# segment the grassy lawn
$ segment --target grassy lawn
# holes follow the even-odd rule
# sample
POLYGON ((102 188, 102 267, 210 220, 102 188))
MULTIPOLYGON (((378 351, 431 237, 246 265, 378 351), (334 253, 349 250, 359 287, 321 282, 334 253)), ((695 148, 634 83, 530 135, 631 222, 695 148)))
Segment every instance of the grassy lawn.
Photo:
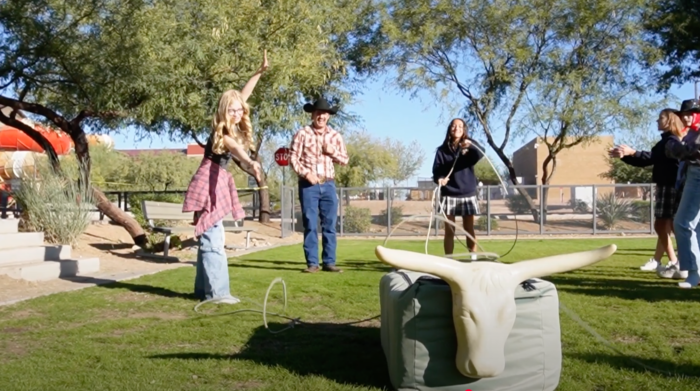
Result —
MULTIPOLYGON (((378 282, 387 269, 375 259, 373 248, 380 242, 340 240, 338 263, 346 273, 301 274, 304 263, 301 245, 273 249, 230 260, 232 294, 260 303, 272 279, 282 277, 287 285, 289 303, 286 314, 311 323, 273 335, 263 327, 261 313, 225 314, 236 309, 259 308, 248 302, 237 306, 211 305, 200 308, 210 315, 194 313, 195 301, 191 295, 195 268, 182 268, 111 285, 58 294, 0 308, 0 390, 320 390, 391 390, 379 337, 379 322, 375 320, 356 325, 333 324, 368 318, 379 314, 378 282)), ((700 390, 700 290, 679 290, 675 281, 658 279, 653 272, 639 272, 639 267, 651 256, 654 239, 620 239, 608 240, 520 240, 512 253, 502 260, 509 262, 566 252, 586 250, 614 242, 620 247, 615 257, 586 269, 546 278, 557 285, 561 301, 628 356, 624 357, 602 344, 562 312, 563 371, 559 391, 636 390, 700 390), (646 370, 629 358, 670 373, 661 374, 646 370)), ((512 241, 482 241, 484 249, 502 254, 510 248, 512 241)), ((268 310, 281 311, 281 283, 274 287, 268 310)), ((392 241, 389 246, 423 252, 423 242, 392 241)), ((286 327, 286 319, 267 317, 272 331, 286 327)), ((442 254, 440 241, 431 243, 430 253, 442 254)))

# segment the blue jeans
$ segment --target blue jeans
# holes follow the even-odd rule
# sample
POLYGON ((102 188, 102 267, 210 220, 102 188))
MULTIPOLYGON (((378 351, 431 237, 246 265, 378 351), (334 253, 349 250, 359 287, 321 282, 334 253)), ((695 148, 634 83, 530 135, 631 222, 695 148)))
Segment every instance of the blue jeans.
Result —
POLYGON ((231 297, 229 283, 228 263, 225 251, 225 240, 223 222, 219 221, 202 234, 199 239, 199 246, 197 256, 195 284, 194 288, 195 294, 200 300, 207 300, 215 298, 231 297))
POLYGON ((700 221, 700 167, 692 165, 688 167, 680 203, 674 219, 674 227, 678 250, 680 270, 697 270, 700 263, 700 250, 698 242, 700 227, 699 223, 700 221))
POLYGON ((318 249, 318 234, 317 229, 320 214, 322 233, 322 257, 324 266, 333 266, 336 262, 336 250, 337 244, 336 231, 338 200, 334 181, 330 180, 322 184, 311 185, 307 180, 299 178, 299 194, 304 230, 304 242, 303 246, 307 267, 319 266, 318 249))

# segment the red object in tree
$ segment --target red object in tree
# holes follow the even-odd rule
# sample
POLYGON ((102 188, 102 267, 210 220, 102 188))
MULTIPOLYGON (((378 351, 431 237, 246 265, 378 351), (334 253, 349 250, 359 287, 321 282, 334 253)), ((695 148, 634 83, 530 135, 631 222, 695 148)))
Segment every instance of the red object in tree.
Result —
MULTIPOLYGON (((0 150, 9 151, 28 151, 40 153, 45 152, 43 148, 32 139, 19 129, 7 126, 0 126, 0 150)), ((53 147, 58 155, 64 155, 69 153, 72 148, 72 141, 69 135, 61 131, 57 131, 45 128, 39 125, 35 125, 34 129, 44 136, 53 147)))
POLYGON ((286 147, 282 147, 275 151, 274 157, 276 162, 279 166, 288 166, 289 162, 289 156, 290 150, 286 147))

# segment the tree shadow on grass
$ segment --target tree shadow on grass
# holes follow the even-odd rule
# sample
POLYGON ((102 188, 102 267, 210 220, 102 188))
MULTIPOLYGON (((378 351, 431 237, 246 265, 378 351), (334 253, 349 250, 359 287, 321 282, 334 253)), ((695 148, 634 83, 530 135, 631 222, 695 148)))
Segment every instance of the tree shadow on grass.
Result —
POLYGON ((692 363, 674 363, 667 360, 643 358, 599 353, 582 353, 580 354, 566 354, 567 357, 591 363, 603 364, 619 370, 631 370, 642 373, 651 373, 657 375, 668 377, 685 377, 700 378, 700 365, 692 363), (646 369, 644 366, 651 367, 646 369))
MULTIPOLYGON (((355 325, 343 325, 331 323, 301 324, 280 334, 272 334, 264 326, 258 327, 240 352, 231 355, 189 352, 155 355, 149 358, 162 359, 194 359, 248 360, 257 364, 272 367, 280 366, 295 374, 302 376, 321 376, 341 384, 349 384, 361 387, 375 387, 388 390, 392 389, 380 340, 380 329, 376 327, 363 327, 355 325)), ((286 325, 278 323, 269 323, 270 330, 282 330, 286 325)))
POLYGON ((84 276, 80 276, 76 277, 68 277, 60 278, 70 281, 87 284, 94 284, 103 288, 112 289, 125 289, 133 292, 144 293, 171 298, 178 298, 190 300, 198 300, 194 293, 186 293, 174 291, 169 289, 150 285, 135 284, 104 278, 99 278, 84 276))
POLYGON ((570 276, 561 275, 543 278, 554 284, 558 291, 597 297, 615 297, 626 300, 642 300, 650 302, 675 301, 686 301, 695 302, 700 301, 700 289, 680 289, 675 282, 681 281, 660 280, 656 281, 652 280, 644 281, 623 279, 570 276))
MULTIPOLYGON (((285 270, 300 271, 306 268, 306 263, 302 261, 276 260, 262 259, 245 259, 229 264, 229 267, 258 269, 277 270, 285 270), (283 265, 296 265, 296 267, 286 267, 283 265)), ((383 264, 378 261, 358 260, 339 260, 336 265, 342 269, 353 271, 371 271, 388 272, 392 269, 390 266, 383 264)))

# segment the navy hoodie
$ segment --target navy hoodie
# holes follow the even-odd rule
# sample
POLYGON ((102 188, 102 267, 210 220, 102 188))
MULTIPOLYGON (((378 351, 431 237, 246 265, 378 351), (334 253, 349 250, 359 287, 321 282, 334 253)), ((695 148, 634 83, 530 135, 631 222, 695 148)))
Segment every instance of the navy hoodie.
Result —
POLYGON ((473 140, 469 140, 474 144, 470 146, 465 154, 461 154, 461 149, 448 146, 444 144, 437 148, 433 166, 433 181, 437 184, 439 179, 447 176, 453 165, 456 164, 447 184, 441 188, 441 195, 456 197, 468 197, 476 195, 478 185, 474 170, 474 166, 484 156, 479 149, 483 150, 481 146, 473 140))
POLYGON ((661 140, 655 144, 651 151, 636 151, 634 155, 624 157, 620 160, 630 165, 638 167, 645 167, 653 165, 652 178, 652 182, 659 186, 675 186, 676 176, 678 170, 679 162, 676 158, 667 157, 666 152, 666 146, 671 140, 675 138, 671 132, 663 132, 661 136, 661 140))

